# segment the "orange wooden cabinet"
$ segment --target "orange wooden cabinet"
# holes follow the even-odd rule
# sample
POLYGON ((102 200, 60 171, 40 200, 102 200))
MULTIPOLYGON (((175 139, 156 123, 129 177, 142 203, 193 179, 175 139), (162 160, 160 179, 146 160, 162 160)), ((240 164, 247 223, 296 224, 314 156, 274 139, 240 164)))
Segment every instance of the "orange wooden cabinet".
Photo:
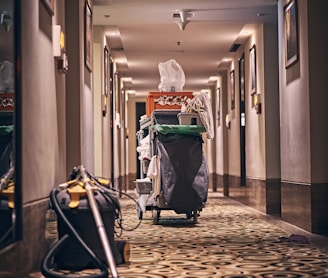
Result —
POLYGON ((167 110, 172 109, 179 110, 183 104, 187 104, 187 99, 192 99, 193 97, 193 92, 149 92, 146 101, 146 116, 150 116, 153 110, 158 109, 163 109, 167 110))
POLYGON ((14 109, 14 93, 0 93, 0 111, 13 111, 14 109))

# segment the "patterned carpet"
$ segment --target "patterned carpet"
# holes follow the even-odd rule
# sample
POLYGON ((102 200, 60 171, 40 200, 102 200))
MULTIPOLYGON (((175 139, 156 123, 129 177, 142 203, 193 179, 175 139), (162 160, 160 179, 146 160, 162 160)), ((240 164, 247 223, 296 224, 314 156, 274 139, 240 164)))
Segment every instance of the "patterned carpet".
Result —
MULTIPOLYGON (((138 220, 135 204, 123 197, 121 203, 123 214, 123 227, 130 231, 123 231, 121 239, 127 241, 130 245, 130 262, 116 266, 119 277, 148 278, 181 278, 220 277, 224 278, 291 277, 328 277, 328 254, 325 248, 318 248, 318 242, 312 243, 311 235, 291 234, 291 228, 286 229, 277 221, 270 221, 271 218, 217 193, 209 193, 209 198, 206 207, 201 211, 196 224, 190 219, 171 210, 162 210, 158 226, 153 223, 152 211, 146 211, 139 226, 134 230, 132 229, 138 225, 138 220)), ((55 239, 56 230, 54 225, 55 221, 50 221, 47 235, 50 241, 55 239)), ((86 276, 99 270, 86 270, 79 273, 79 276, 86 276)), ((35 278, 43 277, 39 271, 28 276, 35 278)), ((63 274, 68 272, 62 271, 63 274)))

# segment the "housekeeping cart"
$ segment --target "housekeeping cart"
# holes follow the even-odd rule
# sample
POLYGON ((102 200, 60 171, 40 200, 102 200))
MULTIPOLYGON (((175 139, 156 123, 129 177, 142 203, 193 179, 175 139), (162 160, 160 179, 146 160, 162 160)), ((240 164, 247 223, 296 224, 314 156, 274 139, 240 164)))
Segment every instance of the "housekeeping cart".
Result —
MULTIPOLYGON (((201 123, 197 114, 193 113, 180 113, 180 110, 173 110, 157 109, 151 112, 151 116, 147 119, 140 120, 140 130, 147 129, 147 138, 139 138, 143 131, 138 131, 138 142, 149 146, 150 164, 142 171, 147 173, 146 178, 136 179, 136 192, 140 204, 137 208, 137 214, 140 220, 143 213, 147 210, 151 210, 154 224, 159 224, 161 210, 172 210, 179 214, 185 214, 188 219, 192 219, 196 223, 200 212, 205 206, 207 199, 209 179, 209 174, 207 164, 203 154, 202 146, 203 142, 202 135, 205 131, 204 127, 201 123)), ((146 149, 143 145, 141 149, 146 149)))

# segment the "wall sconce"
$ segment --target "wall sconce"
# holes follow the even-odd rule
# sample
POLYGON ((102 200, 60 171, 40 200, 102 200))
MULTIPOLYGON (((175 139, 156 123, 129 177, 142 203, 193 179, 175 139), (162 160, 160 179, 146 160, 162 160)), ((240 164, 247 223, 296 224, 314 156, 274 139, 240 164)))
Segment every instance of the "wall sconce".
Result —
POLYGON ((68 57, 64 51, 61 56, 57 61, 57 68, 59 72, 63 73, 67 73, 68 71, 68 57))
POLYGON ((227 113, 225 117, 225 124, 227 129, 230 129, 231 125, 231 117, 230 113, 227 113))
POLYGON ((107 113, 107 95, 106 97, 103 93, 102 95, 102 113, 103 117, 105 117, 107 113))
POLYGON ((262 111, 260 110, 262 110, 261 107, 260 95, 259 94, 255 94, 253 97, 253 102, 256 113, 257 114, 261 114, 262 111))
POLYGON ((119 112, 116 112, 115 115, 115 125, 117 128, 121 128, 121 117, 119 112))
POLYGON ((54 25, 53 28, 53 54, 57 61, 57 69, 62 73, 67 73, 68 69, 68 57, 65 52, 65 36, 64 32, 61 31, 61 26, 59 25, 54 25))
POLYGON ((257 114, 261 114, 262 110, 261 112, 261 103, 259 102, 255 105, 255 109, 257 114))

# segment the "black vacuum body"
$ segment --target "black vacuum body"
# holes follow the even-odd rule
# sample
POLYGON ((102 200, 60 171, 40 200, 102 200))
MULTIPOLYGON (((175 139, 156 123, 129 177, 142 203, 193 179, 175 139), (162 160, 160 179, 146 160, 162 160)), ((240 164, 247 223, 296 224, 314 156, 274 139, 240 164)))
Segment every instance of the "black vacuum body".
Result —
POLYGON ((0 193, 0 217, 1 221, 0 230, 0 239, 3 239, 3 242, 1 241, 0 243, 0 247, 1 247, 3 243, 7 242, 8 239, 12 239, 12 237, 13 231, 9 231, 12 229, 12 215, 13 209, 8 207, 8 201, 7 197, 3 196, 0 193))
MULTIPOLYGON (((98 231, 93 216, 92 211, 89 206, 87 195, 80 197, 79 206, 75 208, 68 207, 71 201, 70 195, 66 190, 62 190, 57 195, 57 200, 65 216, 83 240, 95 254, 98 258, 106 264, 106 259, 101 242, 99 238, 98 231)), ((70 238, 59 252, 54 256, 54 261, 58 269, 65 269, 78 270, 95 267, 90 257, 74 237, 70 236, 70 238)), ((94 191, 95 199, 98 205, 106 231, 110 246, 117 263, 119 263, 119 256, 114 239, 115 205, 106 198, 99 191, 94 191)), ((58 218, 57 222, 58 234, 59 238, 71 233, 62 219, 58 218)))

